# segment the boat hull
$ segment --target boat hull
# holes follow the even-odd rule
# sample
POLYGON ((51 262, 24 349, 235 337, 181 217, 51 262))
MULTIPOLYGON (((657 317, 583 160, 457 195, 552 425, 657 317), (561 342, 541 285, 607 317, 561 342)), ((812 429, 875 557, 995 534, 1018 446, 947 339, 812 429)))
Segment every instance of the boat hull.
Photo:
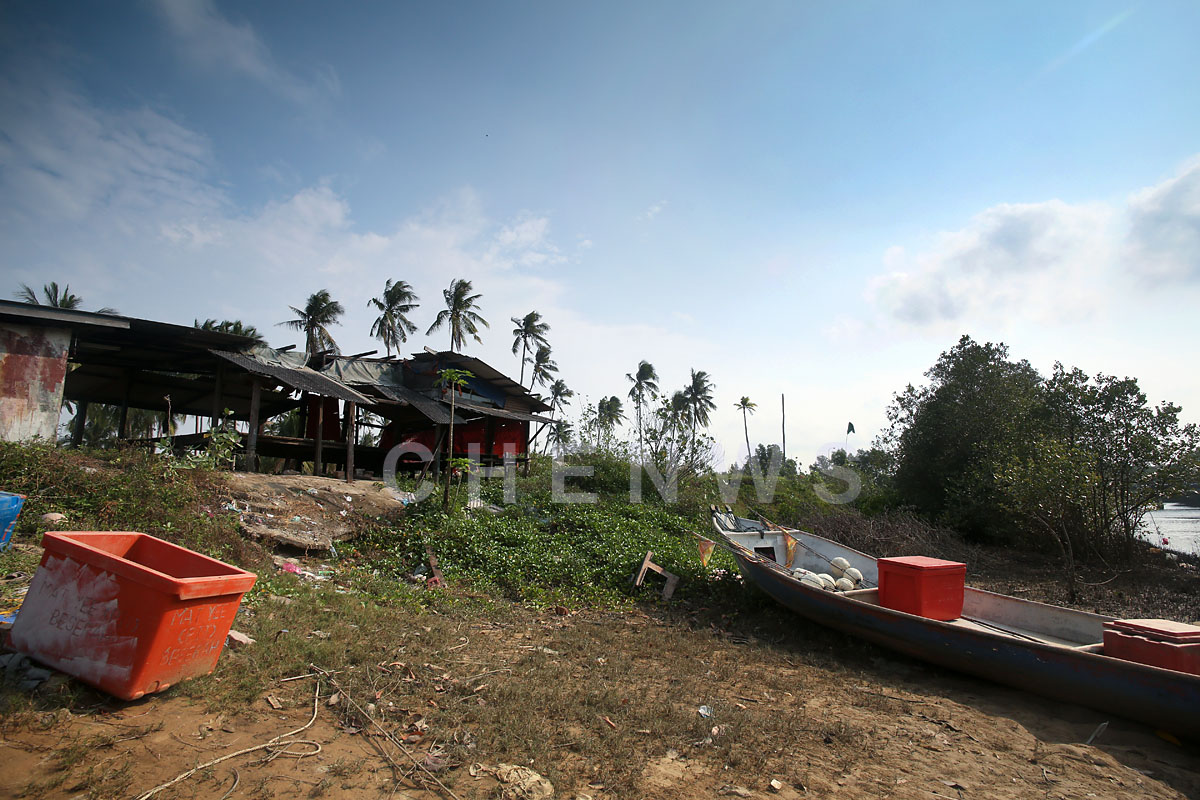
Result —
POLYGON ((733 552, 745 577, 777 602, 808 619, 917 658, 1052 698, 1118 714, 1182 736, 1200 736, 1200 677, 1063 647, 965 628, 896 611, 835 593, 807 587, 783 570, 744 553, 733 552))

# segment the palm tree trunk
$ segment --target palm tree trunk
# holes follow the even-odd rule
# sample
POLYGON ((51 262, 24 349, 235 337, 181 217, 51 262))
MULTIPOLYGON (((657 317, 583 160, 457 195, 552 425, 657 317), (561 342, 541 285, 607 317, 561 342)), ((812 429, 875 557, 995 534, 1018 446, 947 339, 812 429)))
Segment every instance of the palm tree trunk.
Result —
POLYGON ((744 427, 746 443, 747 445, 748 458, 750 458, 752 454, 751 453, 750 442, 748 434, 748 428, 747 413, 745 408, 743 408, 744 427))
POLYGON ((639 448, 639 461, 644 463, 643 433, 642 418, 642 404, 640 398, 637 404, 637 419, 639 448))
POLYGON ((526 354, 527 348, 526 344, 523 339, 522 344, 521 368, 519 383, 521 385, 523 385, 523 376, 526 360, 526 354))

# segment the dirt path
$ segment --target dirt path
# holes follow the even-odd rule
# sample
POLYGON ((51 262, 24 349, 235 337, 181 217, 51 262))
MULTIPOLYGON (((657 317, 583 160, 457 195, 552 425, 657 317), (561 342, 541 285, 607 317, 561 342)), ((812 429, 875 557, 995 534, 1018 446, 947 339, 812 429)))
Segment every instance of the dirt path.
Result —
MULTIPOLYGON (((554 782, 557 797, 709 798, 722 796, 878 798, 1200 797, 1200 754, 1160 738, 1144 727, 925 666, 772 613, 722 624, 698 615, 649 616, 641 612, 550 615, 517 608, 497 619, 412 613, 385 647, 397 659, 338 674, 343 686, 355 686, 329 706, 332 687, 323 682, 316 722, 298 737, 319 743, 321 752, 301 759, 261 750, 216 765, 157 795, 163 798, 449 797, 414 770, 410 759, 347 706, 373 704, 375 717, 462 800, 497 797, 496 766, 505 763, 531 767, 554 782), (1092 747, 1082 744, 1103 720, 1111 724, 1092 747)), ((73 711, 9 713, 0 727, 5 766, 0 772, 0 797, 133 797, 200 764, 301 727, 312 715, 314 678, 275 684, 268 692, 281 709, 263 699, 237 710, 216 709, 202 697, 173 693, 128 704, 111 703, 87 692, 80 693, 73 711)), ((250 663, 245 653, 226 653, 214 680, 230 680, 250 663)))

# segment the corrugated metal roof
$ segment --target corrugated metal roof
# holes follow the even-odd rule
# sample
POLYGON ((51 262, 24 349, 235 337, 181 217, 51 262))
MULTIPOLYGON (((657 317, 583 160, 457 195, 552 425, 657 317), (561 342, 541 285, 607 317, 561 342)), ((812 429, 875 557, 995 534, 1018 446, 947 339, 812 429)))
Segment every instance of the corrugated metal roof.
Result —
MULTIPOLYGON (((377 384, 371 387, 385 396, 397 401, 410 404, 436 424, 449 424, 451 417, 449 407, 437 401, 405 387, 392 385, 377 384)), ((464 421, 456 414, 454 423, 458 424, 464 421)))
POLYGON ((443 351, 435 353, 413 353, 411 360, 418 363, 429 362, 448 362, 456 364, 468 370, 477 377, 499 388, 508 394, 527 398, 529 403, 537 410, 550 411, 551 407, 531 394, 527 389, 514 380, 482 361, 474 357, 450 351, 443 351))
POLYGON ((251 353, 235 353, 226 351, 212 350, 212 354, 232 363, 252 373, 271 377, 295 389, 319 395, 368 405, 372 402, 370 398, 333 379, 306 367, 291 367, 265 360, 251 353))
POLYGON ((493 407, 480 405, 464 401, 455 401, 455 408, 467 411, 500 418, 543 423, 551 423, 551 419, 523 412, 510 411, 493 407))

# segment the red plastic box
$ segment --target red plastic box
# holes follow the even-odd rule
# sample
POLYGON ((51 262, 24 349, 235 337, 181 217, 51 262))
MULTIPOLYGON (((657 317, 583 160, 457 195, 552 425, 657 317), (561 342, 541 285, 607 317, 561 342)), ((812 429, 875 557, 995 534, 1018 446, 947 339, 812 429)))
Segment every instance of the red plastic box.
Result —
POLYGON ((1105 623, 1103 637, 1105 655, 1149 665, 1192 674, 1200 675, 1200 627, 1161 619, 1135 619, 1131 620, 1118 620, 1105 623))
POLYGON ((51 532, 43 537, 44 555, 10 634, 14 646, 23 653, 127 701, 165 689, 183 679, 213 671, 242 598, 256 580, 256 575, 151 536, 134 532, 51 532))
POLYGON ((878 559, 879 585, 879 604, 884 607, 936 620, 947 621, 962 617, 966 564, 919 556, 878 559))

